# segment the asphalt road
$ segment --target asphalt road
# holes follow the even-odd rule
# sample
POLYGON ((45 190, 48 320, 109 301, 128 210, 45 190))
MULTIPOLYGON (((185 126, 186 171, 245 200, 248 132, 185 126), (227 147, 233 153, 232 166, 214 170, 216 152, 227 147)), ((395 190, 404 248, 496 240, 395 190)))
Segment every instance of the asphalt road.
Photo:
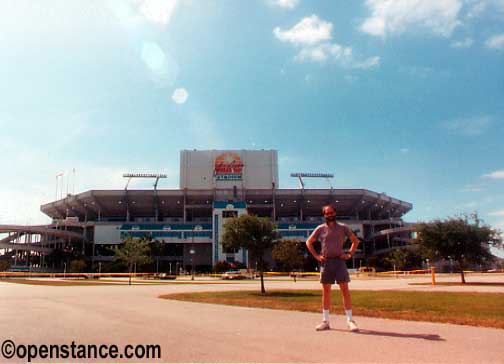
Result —
MULTIPOLYGON (((156 344, 161 347, 161 362, 286 362, 307 363, 312 362, 381 363, 427 363, 504 363, 504 330, 453 325, 355 317, 361 329, 358 333, 347 332, 343 316, 331 315, 332 331, 316 332, 313 327, 320 322, 321 314, 224 306, 173 301, 157 298, 161 294, 189 291, 243 289, 257 288, 256 283, 210 284, 179 284, 158 286, 116 286, 54 287, 11 284, 0 281, 0 345, 7 339, 18 345, 71 344, 117 345, 121 350, 127 345, 156 344)), ((351 288, 412 289, 405 279, 393 280, 355 281, 351 283, 351 288)), ((318 288, 318 282, 275 281, 266 283, 268 288, 318 288)), ((59 362, 76 361, 118 361, 131 362, 150 361, 146 359, 121 359, 73 360, 60 358, 46 361, 59 362)), ((438 289, 421 285, 420 290, 438 289)), ((26 358, 12 358, 18 362, 26 362, 26 358)), ((0 355, 0 362, 8 361, 0 355)), ((44 361, 37 357, 36 362, 44 361)))

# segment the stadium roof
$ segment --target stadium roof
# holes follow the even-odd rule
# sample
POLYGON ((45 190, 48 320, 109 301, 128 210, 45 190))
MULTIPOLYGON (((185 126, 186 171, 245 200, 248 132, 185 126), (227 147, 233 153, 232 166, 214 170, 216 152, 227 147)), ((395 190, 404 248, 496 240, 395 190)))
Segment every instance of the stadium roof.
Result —
MULTIPOLYGON (((212 210, 213 202, 217 200, 225 200, 224 196, 229 197, 231 190, 209 190, 92 190, 64 198, 41 206, 41 211, 54 219, 61 219, 70 216, 78 217, 82 220, 94 220, 99 217, 105 218, 126 216, 128 212, 130 217, 154 217, 157 209, 158 216, 183 216, 183 205, 188 210, 206 213, 212 210)), ((359 215, 360 219, 368 219, 399 218, 412 209, 412 203, 399 200, 382 193, 378 193, 364 189, 253 189, 238 191, 238 200, 245 201, 250 212, 257 212, 275 207, 277 216, 296 216, 302 208, 304 216, 320 216, 320 207, 331 202, 336 208, 338 216, 355 216, 359 215)))

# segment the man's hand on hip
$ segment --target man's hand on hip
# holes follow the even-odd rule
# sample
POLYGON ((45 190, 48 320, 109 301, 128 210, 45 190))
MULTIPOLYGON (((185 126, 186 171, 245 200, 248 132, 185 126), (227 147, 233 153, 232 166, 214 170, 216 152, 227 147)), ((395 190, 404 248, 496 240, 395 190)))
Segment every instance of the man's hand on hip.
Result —
POLYGON ((350 253, 343 253, 339 256, 340 258, 340 259, 344 260, 348 260, 352 258, 352 254, 350 253))

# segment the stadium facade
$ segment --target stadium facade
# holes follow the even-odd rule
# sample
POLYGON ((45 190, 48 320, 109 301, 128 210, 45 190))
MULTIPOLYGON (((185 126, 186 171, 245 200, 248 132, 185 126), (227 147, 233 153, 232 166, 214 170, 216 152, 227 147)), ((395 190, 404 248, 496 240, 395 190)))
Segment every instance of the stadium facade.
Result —
POLYGON ((157 258, 165 268, 169 263, 170 271, 193 264, 199 267, 211 267, 219 261, 240 262, 251 265, 246 251, 225 251, 220 243, 226 218, 247 214, 271 218, 282 238, 304 241, 318 224, 323 221, 320 213, 322 205, 333 204, 337 212, 337 220, 348 225, 363 242, 351 265, 360 266, 363 258, 410 243, 411 228, 403 221, 403 215, 412 209, 412 204, 387 195, 364 189, 305 189, 303 184, 299 189, 279 189, 278 166, 278 153, 274 150, 182 150, 180 154, 180 189, 157 189, 157 179, 152 190, 123 189, 119 190, 91 190, 73 195, 42 205, 40 211, 52 218, 52 223, 44 226, 0 226, 0 233, 8 233, 7 237, 0 240, 0 249, 14 254, 19 261, 34 254, 40 258, 40 269, 44 268, 44 257, 55 249, 63 249, 70 244, 82 250, 82 254, 94 265, 113 260, 110 247, 120 244, 127 236, 144 237, 160 243, 162 251, 157 258))

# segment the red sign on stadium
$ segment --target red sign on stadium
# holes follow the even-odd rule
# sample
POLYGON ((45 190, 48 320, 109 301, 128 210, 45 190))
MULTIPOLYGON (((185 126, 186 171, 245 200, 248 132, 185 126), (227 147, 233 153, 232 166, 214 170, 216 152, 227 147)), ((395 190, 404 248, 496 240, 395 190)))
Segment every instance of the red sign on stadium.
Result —
POLYGON ((239 155, 235 153, 230 152, 226 152, 217 156, 214 163, 214 175, 217 180, 227 181, 231 181, 242 180, 243 163, 239 155))

